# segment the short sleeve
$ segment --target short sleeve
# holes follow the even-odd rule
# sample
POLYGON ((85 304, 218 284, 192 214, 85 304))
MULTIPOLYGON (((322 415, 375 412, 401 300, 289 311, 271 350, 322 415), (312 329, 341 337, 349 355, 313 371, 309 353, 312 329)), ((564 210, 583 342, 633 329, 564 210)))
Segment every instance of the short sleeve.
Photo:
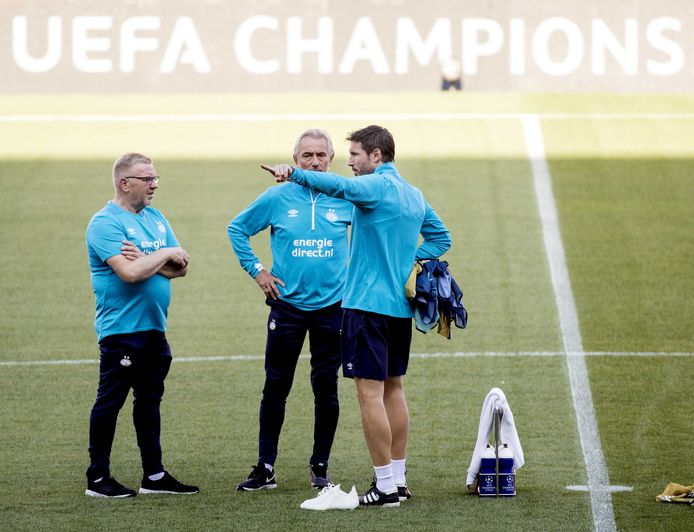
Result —
POLYGON ((122 240, 127 239, 123 227, 115 220, 111 218, 103 216, 97 216, 91 222, 87 230, 86 238, 88 246, 97 257, 103 262, 112 257, 121 254, 122 240))

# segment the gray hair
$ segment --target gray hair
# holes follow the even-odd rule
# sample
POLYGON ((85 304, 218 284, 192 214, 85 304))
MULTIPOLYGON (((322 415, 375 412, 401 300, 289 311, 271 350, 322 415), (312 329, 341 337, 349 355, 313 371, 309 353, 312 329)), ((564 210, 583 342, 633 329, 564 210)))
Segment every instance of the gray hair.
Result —
POLYGON ((294 149, 293 153, 295 157, 298 156, 299 146, 302 140, 306 137, 310 137, 319 139, 323 139, 326 141, 328 149, 328 153, 331 159, 334 157, 335 153, 331 139, 329 135, 325 130, 321 129, 314 128, 307 130, 299 136, 295 143, 294 149))
POLYGON ((115 181, 119 179, 133 166, 138 163, 151 164, 153 163, 152 159, 149 157, 140 153, 126 153, 116 160, 113 167, 113 172, 112 174, 115 181))

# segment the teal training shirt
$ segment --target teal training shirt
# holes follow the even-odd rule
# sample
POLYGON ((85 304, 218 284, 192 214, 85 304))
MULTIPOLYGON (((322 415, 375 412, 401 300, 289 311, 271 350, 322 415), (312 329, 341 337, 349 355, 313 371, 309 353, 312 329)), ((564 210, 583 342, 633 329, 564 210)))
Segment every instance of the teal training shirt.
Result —
POLYGON ((350 261, 342 306, 394 317, 413 317, 413 312, 405 295, 405 284, 415 260, 438 258, 450 248, 451 244, 449 233, 440 218, 426 200, 420 190, 404 181, 392 163, 383 163, 371 174, 348 178, 330 173, 324 173, 295 169, 290 178, 294 182, 334 197, 344 199, 354 204, 355 208, 352 225, 350 261), (418 246, 420 233, 424 241, 418 246))
POLYGON ((312 311, 326 307, 341 300, 346 276, 348 253, 348 226, 351 222, 353 209, 350 203, 316 192, 293 183, 286 183, 268 189, 231 221, 228 227, 229 239, 242 268, 254 278, 259 272, 260 261, 250 246, 250 237, 271 226, 270 238, 272 257, 271 274, 285 282, 285 286, 277 285, 284 301, 302 310, 312 311))
POLYGON ((105 261, 111 257, 121 254, 122 240, 128 240, 136 244, 138 248, 147 255, 163 247, 176 247, 180 245, 163 213, 152 207, 146 207, 136 215, 109 201, 104 208, 93 216, 87 227, 86 238, 93 291, 96 303, 95 331, 99 340, 107 336, 151 330, 165 331, 169 303, 171 294, 170 279, 156 274, 145 280, 134 284, 125 283, 105 261))

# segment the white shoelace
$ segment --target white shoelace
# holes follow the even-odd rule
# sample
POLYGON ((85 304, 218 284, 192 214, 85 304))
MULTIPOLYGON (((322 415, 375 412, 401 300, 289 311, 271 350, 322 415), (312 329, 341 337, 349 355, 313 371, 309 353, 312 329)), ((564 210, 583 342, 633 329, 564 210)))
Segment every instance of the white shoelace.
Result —
POLYGON ((316 498, 319 498, 331 492, 335 486, 332 484, 330 483, 320 491, 316 498))

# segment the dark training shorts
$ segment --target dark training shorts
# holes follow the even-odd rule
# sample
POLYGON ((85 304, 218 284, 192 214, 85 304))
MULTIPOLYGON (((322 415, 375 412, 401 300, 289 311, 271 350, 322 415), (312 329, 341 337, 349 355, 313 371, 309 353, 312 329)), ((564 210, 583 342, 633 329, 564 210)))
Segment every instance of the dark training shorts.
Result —
POLYGON ((405 375, 407 370, 412 333, 412 318, 401 318, 353 309, 344 309, 342 322, 341 341, 343 375, 348 378, 354 377, 385 381, 388 377, 405 375))

